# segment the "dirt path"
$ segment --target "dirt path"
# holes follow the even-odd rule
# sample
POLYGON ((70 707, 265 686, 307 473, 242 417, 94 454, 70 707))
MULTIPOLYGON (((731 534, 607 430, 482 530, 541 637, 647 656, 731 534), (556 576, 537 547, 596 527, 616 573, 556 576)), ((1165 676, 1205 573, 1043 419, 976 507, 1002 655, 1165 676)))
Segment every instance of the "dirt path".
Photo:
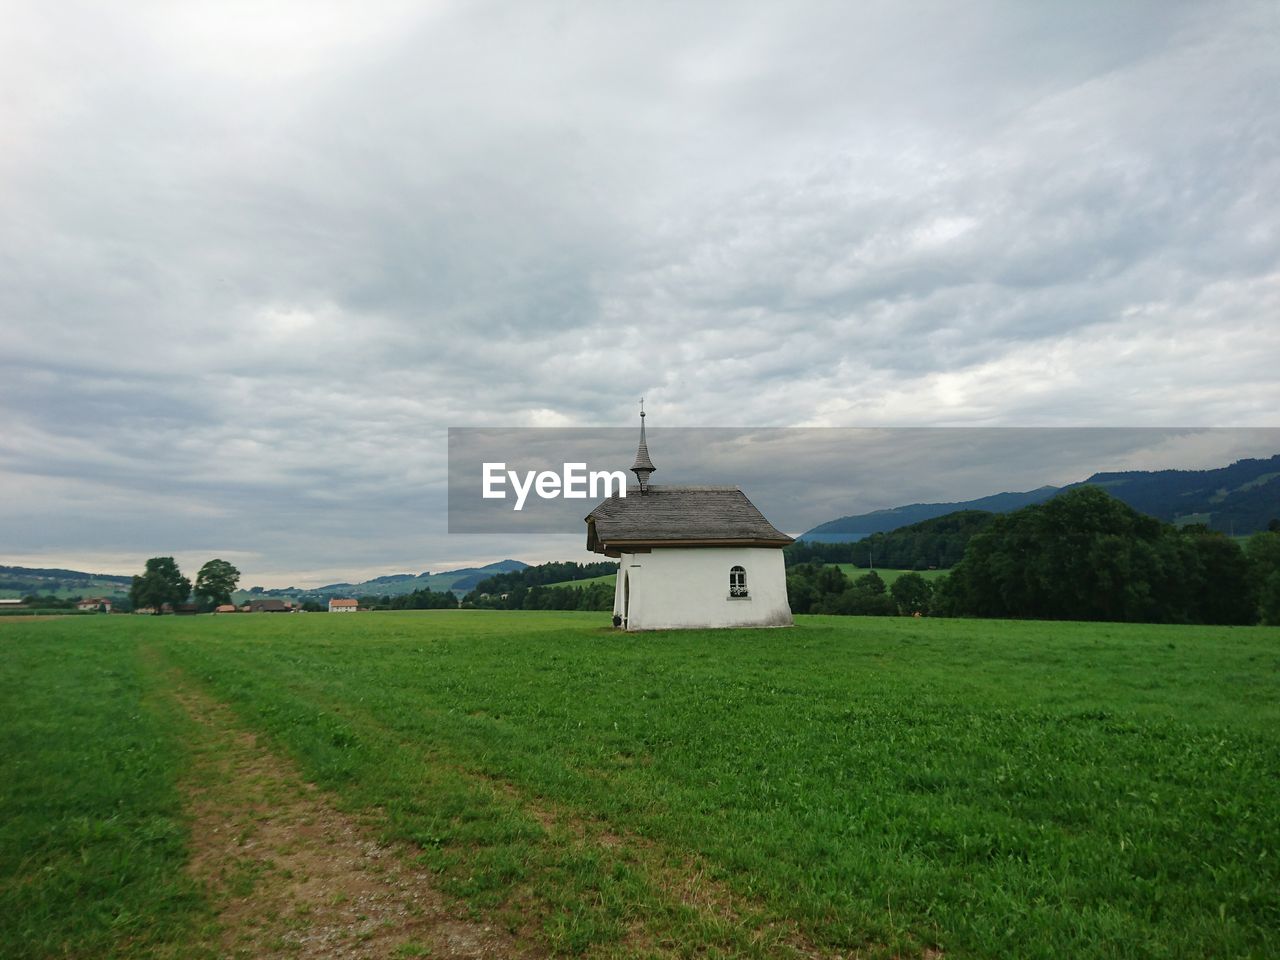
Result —
POLYGON ((178 685, 176 697, 200 730, 193 747, 194 767, 187 788, 193 818, 191 870, 217 904, 220 929, 210 946, 218 956, 233 958, 381 958, 385 957, 514 958, 541 955, 503 930, 469 919, 434 888, 431 874, 411 863, 406 851, 379 844, 370 830, 335 808, 319 790, 304 781, 292 764, 269 750, 235 721, 230 709, 185 685, 178 685))
MULTIPOLYGON (((335 808, 328 795, 305 781, 291 762, 267 748, 226 706, 202 693, 175 671, 166 685, 199 731, 191 745, 194 769, 185 786, 193 819, 191 872, 209 891, 220 924, 204 947, 220 958, 526 958, 546 956, 546 947, 534 942, 546 904, 514 896, 503 915, 523 917, 518 936, 505 925, 479 921, 437 890, 432 873, 414 864, 412 847, 380 844, 374 832, 356 817, 335 808)), ((829 950, 816 946, 793 920, 771 917, 763 905, 735 894, 699 859, 540 800, 523 797, 510 783, 480 778, 536 820, 551 847, 638 871, 657 897, 643 902, 620 940, 593 944, 585 953, 593 958, 743 956, 813 960, 852 960, 864 956, 863 950, 829 950)), ((941 951, 923 949, 926 960, 941 960, 941 951)), ((890 955, 882 948, 867 948, 872 955, 890 955)))

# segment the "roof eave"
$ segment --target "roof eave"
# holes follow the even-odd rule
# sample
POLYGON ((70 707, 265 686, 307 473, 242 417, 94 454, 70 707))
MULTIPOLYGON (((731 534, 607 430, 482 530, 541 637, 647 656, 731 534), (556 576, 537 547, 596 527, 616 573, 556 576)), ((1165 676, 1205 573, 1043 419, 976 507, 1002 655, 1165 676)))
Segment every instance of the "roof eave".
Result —
POLYGON ((597 536, 596 541, 603 549, 591 548, 591 534, 589 534, 589 548, 602 553, 612 550, 624 552, 633 552, 637 549, 649 550, 666 547, 760 547, 781 549, 794 542, 794 538, 783 536, 779 538, 697 538, 663 539, 646 538, 642 539, 616 539, 600 540, 597 536))

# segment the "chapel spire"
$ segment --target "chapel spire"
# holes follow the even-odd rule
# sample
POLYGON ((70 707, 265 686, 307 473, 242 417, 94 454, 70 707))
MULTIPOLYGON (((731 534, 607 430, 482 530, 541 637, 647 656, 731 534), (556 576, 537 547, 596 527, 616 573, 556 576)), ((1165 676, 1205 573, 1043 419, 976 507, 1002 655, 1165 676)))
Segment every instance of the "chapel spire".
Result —
POLYGON ((656 470, 650 459, 647 447, 644 418, 643 397, 640 402, 640 416, 641 420, 639 446, 635 460, 631 469, 638 478, 640 491, 643 495, 647 491, 650 474, 656 470))

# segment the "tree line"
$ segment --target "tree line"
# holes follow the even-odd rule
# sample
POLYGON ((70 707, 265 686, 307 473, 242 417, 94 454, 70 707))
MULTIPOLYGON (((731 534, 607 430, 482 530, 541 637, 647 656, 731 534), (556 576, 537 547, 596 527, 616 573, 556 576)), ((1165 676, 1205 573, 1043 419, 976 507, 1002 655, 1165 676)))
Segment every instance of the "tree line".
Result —
POLYGON ((523 610, 565 610, 612 611, 615 587, 613 583, 601 582, 575 585, 574 581, 588 580, 617 573, 617 563, 610 561, 588 563, 550 562, 491 576, 482 581, 463 598, 462 606, 466 608, 523 610))
POLYGON ((584 563, 570 562, 550 562, 525 567, 521 569, 494 574, 480 581, 467 597, 474 595, 509 593, 516 589, 590 579, 616 573, 617 563, 610 561, 584 563))
MULTIPOLYGON (((394 595, 365 595, 357 598, 360 608, 372 610, 413 610, 436 609, 457 609, 459 605, 457 597, 450 591, 434 591, 427 587, 423 587, 406 594, 394 595)), ((327 611, 327 605, 315 604, 315 609, 327 611)), ((307 603, 303 603, 303 610, 310 609, 307 603)))
POLYGON ((61 598, 52 593, 44 595, 32 593, 21 597, 22 606, 28 611, 75 611, 81 599, 75 598, 61 598))
POLYGON ((531 587, 516 587, 504 594, 482 594, 474 590, 463 598, 462 608, 521 610, 562 610, 611 611, 613 606, 615 588, 613 583, 591 583, 578 586, 569 584, 551 586, 535 585, 531 587))
POLYGON ((874 570, 851 580, 838 567, 818 563, 796 565, 787 572, 787 588, 792 613, 802 614, 877 615, 882 616, 923 614, 930 611, 934 588, 920 573, 910 572, 901 575, 889 586, 874 570))
POLYGON ((784 559, 788 567, 810 562, 847 563, 864 568, 878 567, 897 570, 918 570, 950 568, 960 561, 970 540, 989 526, 997 514, 978 510, 961 510, 950 514, 908 525, 892 531, 873 534, 859 541, 828 543, 800 540, 784 548, 784 559))
POLYGON ((788 589, 794 613, 928 613, 932 615, 1203 624, 1280 624, 1280 528, 1254 534, 1243 547, 1233 539, 1200 525, 1178 527, 1139 513, 1097 487, 1080 487, 1040 504, 996 516, 971 538, 952 572, 931 584, 919 576, 900 587, 912 574, 903 575, 888 591, 869 574, 850 581, 839 569, 816 562, 797 564, 788 571, 788 589))

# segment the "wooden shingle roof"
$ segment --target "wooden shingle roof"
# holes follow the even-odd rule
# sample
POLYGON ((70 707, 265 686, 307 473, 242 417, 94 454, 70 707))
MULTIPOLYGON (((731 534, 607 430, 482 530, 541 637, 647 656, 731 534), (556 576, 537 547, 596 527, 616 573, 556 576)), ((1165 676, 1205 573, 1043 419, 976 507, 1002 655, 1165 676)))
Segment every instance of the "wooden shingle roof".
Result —
POLYGON ((586 518, 588 526, 587 549, 613 556, 632 549, 659 546, 722 546, 735 545, 781 547, 792 542, 792 538, 777 531, 737 486, 691 486, 669 487, 651 484, 643 495, 638 488, 629 488, 625 497, 615 496, 602 501, 586 518))

